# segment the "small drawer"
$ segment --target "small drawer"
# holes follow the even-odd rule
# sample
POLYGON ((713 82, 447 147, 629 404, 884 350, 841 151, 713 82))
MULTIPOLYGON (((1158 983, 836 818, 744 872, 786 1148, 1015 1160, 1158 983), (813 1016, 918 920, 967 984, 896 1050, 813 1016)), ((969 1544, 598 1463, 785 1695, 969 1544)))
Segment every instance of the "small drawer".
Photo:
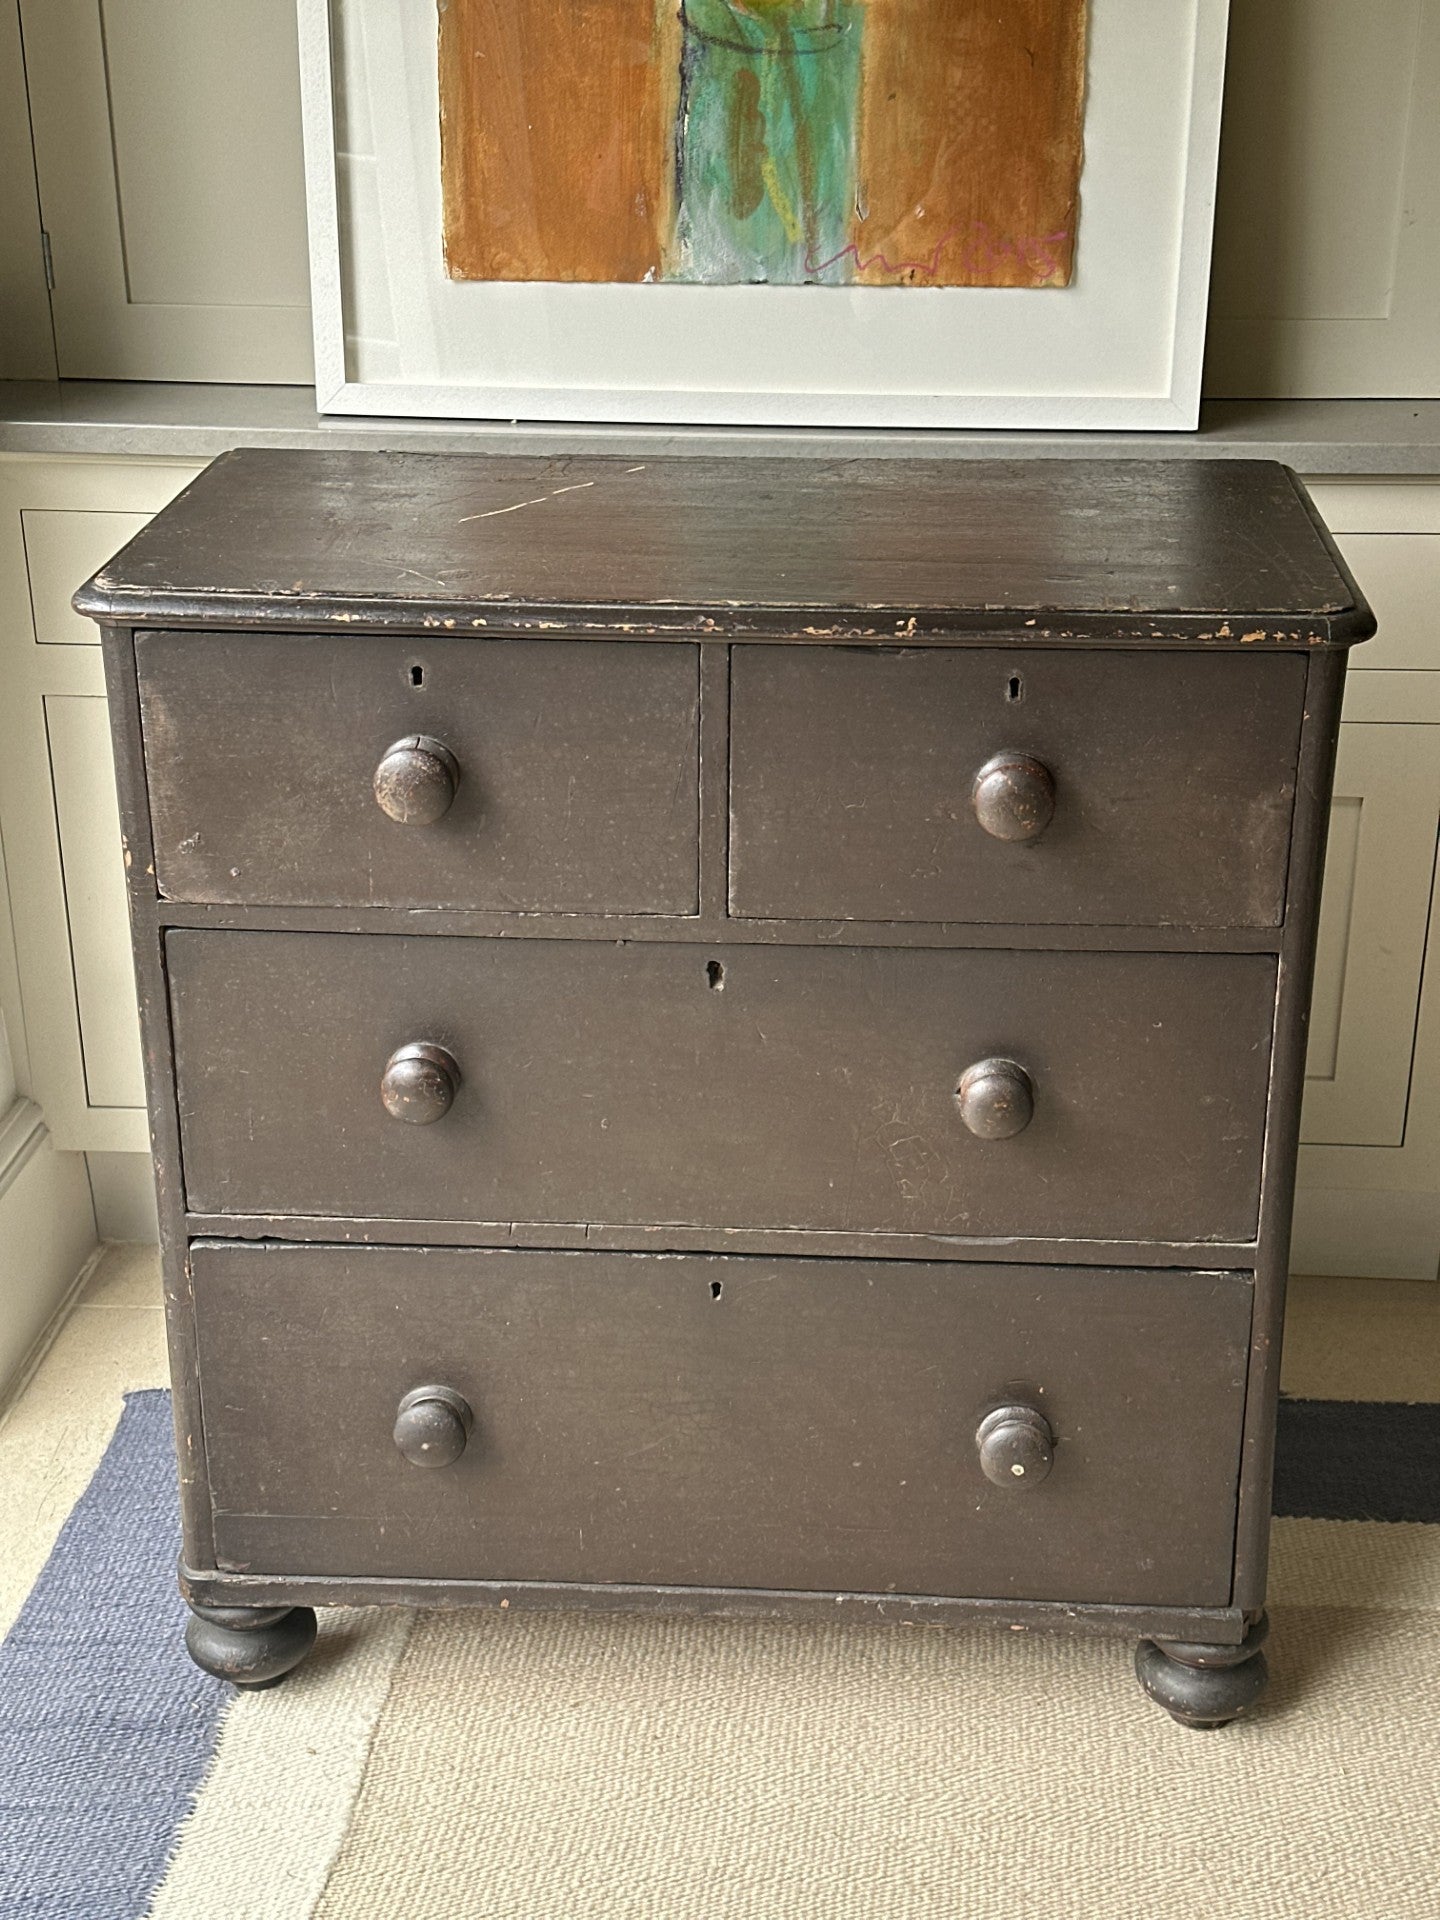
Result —
POLYGON ((694 914, 698 900, 698 648, 679 644, 180 633, 141 633, 137 661, 158 886, 174 900, 272 905, 445 907, 566 913, 694 914))
POLYGON ((218 1565, 250 1573, 678 1585, 1204 1606, 1228 1604, 1252 1289, 1247 1275, 584 1253, 260 1247, 199 1243, 192 1254, 199 1369, 218 1565))
POLYGON ((186 1188, 194 1212, 938 1235, 1247 1241, 1255 1232, 1276 975, 1273 957, 701 945, 180 930, 167 936, 186 1188))
POLYGON ((745 918, 1213 927, 1275 927, 1282 919, 1306 663, 1297 655, 1032 649, 1006 651, 747 646, 733 650, 730 910, 745 918))

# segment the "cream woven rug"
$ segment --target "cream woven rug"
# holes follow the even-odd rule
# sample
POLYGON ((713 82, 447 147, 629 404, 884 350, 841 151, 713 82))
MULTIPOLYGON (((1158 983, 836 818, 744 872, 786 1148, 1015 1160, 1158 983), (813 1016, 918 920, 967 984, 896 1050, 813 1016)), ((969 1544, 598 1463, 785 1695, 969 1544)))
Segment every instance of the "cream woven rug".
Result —
MULTIPOLYGON (((217 1702, 213 1754, 168 1843, 157 1883, 134 1912, 167 1920, 737 1920, 1309 1920, 1435 1920, 1440 1911, 1440 1525, 1291 1519, 1276 1524, 1271 1691, 1254 1719, 1210 1735, 1177 1728, 1139 1694, 1126 1644, 1005 1632, 376 1610, 324 1616, 317 1651, 280 1689, 217 1702)), ((34 1557, 86 1483, 118 1413, 116 1389, 155 1379, 155 1316, 138 1267, 102 1284, 0 1433, 0 1467, 22 1563, 0 1590, 13 1619, 39 1569, 34 1557), (43 1522, 13 1492, 26 1477, 43 1522), (137 1357, 128 1368, 115 1358, 133 1334, 137 1357), (90 1403, 109 1394, 108 1426, 90 1403)), ((1433 1290, 1397 1289, 1370 1299, 1364 1339, 1347 1316, 1363 1294, 1339 1291, 1295 1336, 1304 1393, 1369 1399, 1387 1378, 1418 1399, 1415 1372, 1440 1356, 1440 1315, 1433 1290), (1373 1339, 1376 1313, 1391 1317, 1394 1353, 1373 1339)), ((23 1889, 0 1895, 3 1920, 122 1912, 99 1887, 89 1908, 25 1906, 23 1889)))

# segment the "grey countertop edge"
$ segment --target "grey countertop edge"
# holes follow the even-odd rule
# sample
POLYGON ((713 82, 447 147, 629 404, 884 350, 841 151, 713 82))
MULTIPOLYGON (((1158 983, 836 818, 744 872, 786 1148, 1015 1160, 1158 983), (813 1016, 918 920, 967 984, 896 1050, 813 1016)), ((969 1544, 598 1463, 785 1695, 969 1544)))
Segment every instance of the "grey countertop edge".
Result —
POLYGON ((1214 400, 1206 403, 1196 432, 1089 432, 735 428, 366 418, 318 415, 309 387, 82 381, 0 381, 0 454, 207 459, 236 446, 490 453, 677 453, 974 458, 1274 458, 1310 476, 1362 475, 1389 478, 1440 474, 1440 400, 1214 400))

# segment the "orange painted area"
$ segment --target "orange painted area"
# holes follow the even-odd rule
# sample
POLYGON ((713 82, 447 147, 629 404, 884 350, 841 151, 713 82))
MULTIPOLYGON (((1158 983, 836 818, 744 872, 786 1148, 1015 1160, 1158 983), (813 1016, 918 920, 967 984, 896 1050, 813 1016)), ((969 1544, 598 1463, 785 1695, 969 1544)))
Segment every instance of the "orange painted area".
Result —
POLYGON ((439 0, 439 58, 445 258, 453 279, 636 281, 661 274, 665 238, 673 223, 673 137, 679 84, 680 40, 677 0, 439 0))
POLYGON ((853 237, 857 281, 874 285, 1065 286, 1072 275, 1083 145, 1087 0, 867 0, 862 78, 859 187, 853 237))

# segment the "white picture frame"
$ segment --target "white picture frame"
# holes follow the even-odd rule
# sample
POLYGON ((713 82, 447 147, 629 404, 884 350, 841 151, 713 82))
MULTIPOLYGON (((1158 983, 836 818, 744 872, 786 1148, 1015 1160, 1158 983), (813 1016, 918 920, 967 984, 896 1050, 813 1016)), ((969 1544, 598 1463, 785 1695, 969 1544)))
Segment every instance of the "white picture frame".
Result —
POLYGON ((1040 289, 624 285, 451 281, 442 256, 436 0, 298 0, 317 397, 321 413, 461 419, 766 426, 1092 430, 1192 430, 1198 419, 1229 0, 1091 0, 1086 142, 1074 276, 1070 287, 1040 289))

